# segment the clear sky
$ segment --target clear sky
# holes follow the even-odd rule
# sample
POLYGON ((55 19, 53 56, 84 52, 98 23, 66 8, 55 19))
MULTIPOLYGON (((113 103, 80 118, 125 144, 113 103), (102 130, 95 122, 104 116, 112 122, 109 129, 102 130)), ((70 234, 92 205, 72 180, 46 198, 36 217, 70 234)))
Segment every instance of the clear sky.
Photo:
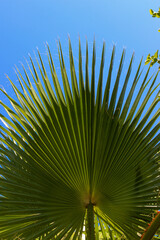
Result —
MULTIPOLYGON (((68 50, 68 35, 70 36, 73 47, 74 54, 77 58, 78 44, 79 35, 82 43, 82 48, 85 49, 85 42, 87 37, 90 47, 95 36, 98 55, 99 57, 103 41, 106 41, 106 55, 110 54, 113 44, 116 44, 118 62, 123 46, 127 51, 127 56, 131 57, 132 52, 135 51, 135 64, 138 64, 142 55, 146 58, 148 53, 153 53, 160 48, 160 33, 157 32, 160 27, 160 20, 156 18, 152 18, 149 12, 150 7, 157 12, 160 5, 159 0, 139 0, 134 1, 126 0, 43 0, 0 0, 0 87, 4 87, 7 92, 12 94, 10 85, 4 74, 6 73, 15 83, 16 79, 13 68, 15 63, 18 67, 20 61, 25 62, 24 57, 27 57, 30 52, 32 56, 34 50, 38 47, 41 53, 45 53, 44 43, 47 41, 54 53, 55 61, 57 61, 56 39, 60 38, 63 50, 67 56, 68 50)), ((0 92, 0 100, 4 96, 0 92)), ((1 106, 0 111, 2 111, 1 106)))

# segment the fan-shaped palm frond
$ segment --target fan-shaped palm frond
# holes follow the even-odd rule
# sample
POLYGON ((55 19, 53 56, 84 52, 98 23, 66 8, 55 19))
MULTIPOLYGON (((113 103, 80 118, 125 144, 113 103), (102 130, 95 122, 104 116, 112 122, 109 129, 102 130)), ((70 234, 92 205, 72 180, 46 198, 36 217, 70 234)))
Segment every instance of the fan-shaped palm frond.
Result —
POLYGON ((160 142, 160 136, 159 132, 160 124, 157 120, 160 114, 160 110, 154 111, 159 103, 160 95, 156 95, 152 103, 148 101, 157 88, 155 84, 158 73, 148 79, 150 67, 142 80, 141 79, 141 60, 132 83, 130 79, 133 57, 131 59, 120 94, 118 93, 125 52, 123 51, 113 89, 111 92, 112 71, 114 62, 115 46, 113 48, 108 75, 103 93, 102 94, 104 58, 105 46, 103 45, 97 90, 95 86, 95 42, 93 46, 93 52, 91 78, 89 78, 88 63, 88 46, 86 46, 86 53, 85 76, 83 76, 81 47, 79 42, 79 77, 76 73, 70 40, 69 49, 71 85, 68 78, 60 43, 58 48, 63 88, 59 83, 49 46, 47 51, 51 77, 50 81, 39 51, 38 67, 37 71, 31 57, 32 70, 29 65, 29 75, 24 67, 25 79, 17 68, 17 76, 20 84, 21 90, 10 81, 18 100, 14 99, 2 90, 11 102, 13 109, 4 104, 1 100, 2 105, 8 113, 9 119, 0 114, 2 120, 6 127, 1 126, 0 151, 0 239, 25 239, 29 240, 38 239, 84 239, 84 235, 88 240, 101 239, 139 239, 152 218, 152 214, 159 206, 159 189, 160 183, 158 166, 160 142), (142 82, 137 94, 135 97, 135 91, 138 81, 142 82), (126 90, 129 82, 130 87, 128 94, 126 90), (51 80, 54 85, 53 91, 51 80))

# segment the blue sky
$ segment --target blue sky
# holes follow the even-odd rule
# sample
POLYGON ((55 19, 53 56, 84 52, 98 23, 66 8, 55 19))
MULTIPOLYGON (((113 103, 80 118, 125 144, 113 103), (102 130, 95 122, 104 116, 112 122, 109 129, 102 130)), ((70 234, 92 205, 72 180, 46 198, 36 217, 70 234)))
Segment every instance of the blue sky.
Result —
MULTIPOLYGON (((130 58, 133 51, 135 51, 135 66, 139 63, 142 54, 145 60, 148 53, 153 53, 160 48, 160 33, 157 32, 160 27, 160 20, 156 18, 152 18, 149 13, 149 9, 158 10, 160 4, 158 0, 142 0, 140 1, 116 0, 57 0, 59 1, 52 0, 0 0, 0 87, 4 87, 9 94, 13 95, 11 88, 5 74, 9 75, 13 82, 17 82, 13 68, 15 64, 19 67, 19 62, 25 62, 24 57, 27 57, 30 52, 32 56, 37 46, 41 53, 45 55, 45 51, 44 42, 48 42, 52 50, 55 62, 58 62, 57 53, 56 40, 60 38, 64 53, 67 57, 68 51, 68 35, 70 36, 73 48, 75 58, 77 57, 78 49, 78 39, 80 35, 83 51, 85 48, 86 37, 88 39, 90 52, 94 36, 96 41, 97 56, 97 62, 100 57, 100 53, 103 41, 106 41, 106 56, 110 55, 113 44, 116 44, 117 53, 116 55, 118 63, 123 46, 127 51, 126 62, 130 58)), ((4 99, 3 95, 0 92, 0 99, 4 99)), ((153 70, 159 67, 155 66, 153 70)), ((0 106, 0 111, 3 111, 0 106)))

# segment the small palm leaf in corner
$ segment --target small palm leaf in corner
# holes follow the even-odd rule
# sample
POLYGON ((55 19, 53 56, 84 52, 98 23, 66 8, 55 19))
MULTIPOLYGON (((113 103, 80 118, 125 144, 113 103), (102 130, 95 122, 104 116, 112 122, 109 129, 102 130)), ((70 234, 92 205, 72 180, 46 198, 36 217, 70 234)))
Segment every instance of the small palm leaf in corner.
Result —
POLYGON ((21 90, 10 80, 10 81, 18 100, 15 100, 5 92, 1 90, 8 98, 12 105, 12 109, 1 100, 2 105, 8 114, 8 118, 0 114, 1 119, 6 127, 0 126, 1 131, 0 146, 0 233, 1 239, 25 239, 29 240, 72 239, 76 240, 85 239, 91 240, 98 239, 140 239, 143 233, 152 219, 152 213, 159 208, 158 192, 160 184, 158 166, 160 142, 160 136, 159 109, 156 111, 160 98, 156 93, 157 89, 155 82, 158 74, 148 79, 150 67, 142 80, 141 61, 135 73, 133 81, 130 79, 133 57, 131 58, 120 94, 119 93, 119 85, 124 59, 125 52, 123 51, 115 80, 112 80, 115 48, 113 47, 107 79, 104 75, 105 83, 104 94, 102 93, 105 44, 103 46, 97 90, 95 86, 95 43, 93 44, 92 67, 91 76, 89 76, 88 63, 88 44, 86 48, 85 75, 83 74, 82 63, 81 46, 79 41, 79 74, 76 73, 71 45, 69 40, 69 52, 71 84, 66 70, 60 42, 58 49, 63 87, 59 83, 49 46, 47 51, 50 74, 46 70, 39 51, 37 60, 38 68, 37 70, 31 58, 28 72, 24 69, 23 76, 17 68, 17 77, 20 84, 21 90), (135 97, 135 91, 138 82, 142 83, 135 97), (156 94, 153 103, 149 101, 152 94, 156 94), (114 88, 110 91, 112 83, 114 81, 114 88), (52 81, 54 85, 52 89, 52 81))

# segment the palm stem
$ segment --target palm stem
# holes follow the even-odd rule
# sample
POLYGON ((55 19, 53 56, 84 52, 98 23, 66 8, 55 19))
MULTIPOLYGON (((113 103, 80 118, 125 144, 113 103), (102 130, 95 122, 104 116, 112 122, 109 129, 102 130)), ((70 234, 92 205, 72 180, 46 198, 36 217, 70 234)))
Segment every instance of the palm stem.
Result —
POLYGON ((93 204, 91 202, 88 204, 87 211, 87 224, 88 222, 87 226, 88 224, 87 229, 87 240, 95 240, 95 236, 94 221, 94 213, 93 204))
POLYGON ((150 225, 142 237, 141 240, 151 240, 155 233, 156 233, 160 226, 160 212, 158 212, 155 218, 150 225))

